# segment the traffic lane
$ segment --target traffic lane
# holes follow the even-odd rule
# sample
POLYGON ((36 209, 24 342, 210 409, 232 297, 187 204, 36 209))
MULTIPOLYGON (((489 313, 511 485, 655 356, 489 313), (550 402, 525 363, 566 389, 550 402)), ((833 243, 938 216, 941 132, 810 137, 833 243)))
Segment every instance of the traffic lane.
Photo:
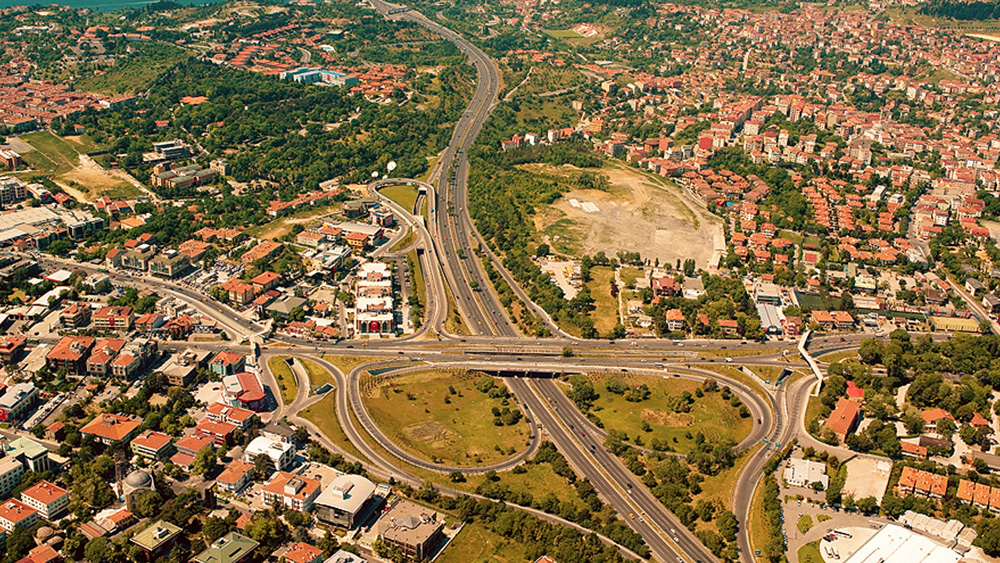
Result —
POLYGON ((529 407, 536 417, 532 422, 544 429, 559 451, 563 453, 571 464, 590 482, 604 499, 611 506, 627 525, 642 536, 656 558, 661 561, 673 561, 678 555, 655 531, 648 523, 639 521, 628 501, 606 478, 580 448, 575 440, 570 437, 549 411, 539 400, 531 390, 525 381, 516 378, 509 383, 520 401, 529 407), (632 513, 632 518, 625 517, 632 513))
MULTIPOLYGON (((655 515, 654 521, 665 532, 670 530, 676 542, 690 554, 710 555, 705 547, 671 514, 663 508, 661 503, 651 494, 645 486, 632 472, 627 470, 618 458, 609 452, 598 442, 591 452, 594 457, 616 482, 625 485, 631 492, 631 497, 646 513, 655 515)), ((557 413, 581 438, 596 441, 593 435, 587 432, 590 422, 563 393, 561 389, 550 379, 539 379, 534 382, 542 394, 554 406, 557 413)))

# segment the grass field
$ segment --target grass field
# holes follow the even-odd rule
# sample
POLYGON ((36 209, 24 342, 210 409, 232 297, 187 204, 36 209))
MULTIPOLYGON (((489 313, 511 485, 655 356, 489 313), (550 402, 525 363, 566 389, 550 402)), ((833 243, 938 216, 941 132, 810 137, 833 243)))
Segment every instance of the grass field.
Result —
POLYGON ((459 533, 436 561, 440 563, 508 563, 525 561, 524 549, 520 544, 510 541, 488 529, 483 525, 478 523, 466 524, 459 533))
POLYGON ((425 309, 426 303, 426 291, 424 283, 423 274, 417 254, 416 249, 406 255, 413 266, 410 272, 412 287, 413 285, 413 294, 417 297, 422 309, 425 309))
POLYGON ((740 474, 746 464, 762 445, 758 443, 744 452, 736 461, 733 467, 720 471, 717 475, 707 477, 701 484, 702 492, 693 498, 693 503, 702 500, 709 502, 716 502, 732 511, 733 492, 740 474))
POLYGON ((544 33, 554 38, 559 39, 579 38, 583 38, 584 36, 578 32, 574 30, 570 29, 562 29, 560 30, 543 30, 544 33))
POLYGON ((301 412, 301 416, 314 424, 323 434, 344 451, 362 460, 367 459, 347 437, 337 418, 336 407, 336 391, 330 393, 308 408, 301 412))
POLYGON ((315 388, 326 384, 335 385, 335 381, 332 375, 324 368, 315 362, 310 360, 300 358, 299 360, 308 374, 311 388, 315 388))
POLYGON ((396 243, 390 248, 390 252, 395 252, 406 248, 410 246, 416 239, 416 234, 411 228, 407 227, 407 231, 405 235, 396 243))
MULTIPOLYGON (((190 52, 171 46, 151 43, 130 45, 135 51, 126 58, 120 60, 103 74, 90 76, 76 83, 76 89, 80 91, 94 92, 110 95, 128 93, 135 93, 146 88, 159 76, 182 61, 191 56, 190 52)), ((194 92, 185 92, 184 94, 196 95, 202 93, 194 92)))
POLYGON ((698 382, 676 378, 665 378, 646 375, 626 373, 617 376, 629 386, 647 385, 651 391, 650 398, 642 402, 628 402, 624 396, 606 391, 604 374, 591 376, 595 389, 601 395, 595 402, 595 413, 604 424, 606 429, 624 431, 631 439, 641 436, 646 445, 655 437, 667 442, 676 452, 688 453, 695 445, 694 436, 701 431, 710 442, 729 440, 738 443, 749 434, 753 424, 751 417, 740 418, 738 410, 722 399, 721 393, 708 393, 700 398, 694 396, 696 389, 701 386, 698 382), (689 412, 674 412, 672 406, 684 392, 690 393, 694 400, 689 412), (642 430, 643 421, 648 424, 651 431, 646 432, 642 430))
POLYGON ((618 300, 610 294, 611 284, 614 278, 614 271, 609 267, 592 267, 591 272, 592 280, 585 285, 590 288, 591 295, 594 300, 594 310, 590 312, 590 316, 593 320, 595 328, 601 336, 609 334, 618 322, 618 300))
POLYGON ((799 519, 797 523, 797 527, 800 533, 805 534, 813 527, 813 521, 810 515, 806 514, 799 519))
POLYGON ((87 136, 82 136, 79 143, 69 141, 48 130, 44 130, 27 134, 19 137, 30 145, 36 150, 25 153, 22 157, 33 168, 43 169, 58 174, 64 174, 76 167, 79 163, 79 155, 95 149, 93 143, 87 136))
POLYGON ((275 356, 268 359, 268 367, 275 378, 279 387, 281 398, 284 405, 288 405, 293 402, 297 393, 297 385, 296 380, 289 366, 286 362, 287 357, 283 356, 275 356))
POLYGON ((407 185, 393 185, 382 188, 379 192, 401 206, 408 211, 412 211, 418 196, 418 191, 416 187, 407 185))
POLYGON ((619 276, 622 282, 627 286, 634 286, 637 279, 642 277, 646 274, 643 269, 630 267, 622 267, 619 273, 619 276))
POLYGON ((445 284, 448 309, 447 316, 445 320, 445 328, 448 333, 455 335, 469 335, 470 332, 458 309, 450 288, 445 284))
POLYGON ((809 397, 803 421, 807 427, 809 422, 817 418, 822 410, 823 406, 820 397, 809 397))
MULTIPOLYGON (((767 543, 768 539, 767 530, 767 526, 765 518, 763 500, 763 485, 758 481, 751 504, 749 515, 749 523, 750 545, 753 550, 762 549, 767 543)), ((762 562, 765 560, 761 557, 754 557, 755 561, 762 562)))
POLYGON ((819 549, 819 540, 807 544, 798 550, 798 559, 799 563, 823 563, 823 559, 819 549))
POLYGON ((817 357, 819 361, 831 363, 838 362, 847 359, 856 359, 858 356, 858 350, 841 350, 822 355, 817 357))
MULTIPOLYGON (((513 426, 495 426, 491 408, 504 408, 503 400, 491 398, 477 390, 474 384, 477 376, 458 371, 427 371, 403 375, 376 383, 364 393, 364 401, 371 417, 384 433, 402 447, 425 459, 455 466, 472 466, 493 463, 506 459, 526 446, 530 429, 523 419, 513 426)), ((516 402, 511 400, 508 405, 516 409, 516 402)), ((504 385, 500 380, 496 380, 497 385, 504 385)))

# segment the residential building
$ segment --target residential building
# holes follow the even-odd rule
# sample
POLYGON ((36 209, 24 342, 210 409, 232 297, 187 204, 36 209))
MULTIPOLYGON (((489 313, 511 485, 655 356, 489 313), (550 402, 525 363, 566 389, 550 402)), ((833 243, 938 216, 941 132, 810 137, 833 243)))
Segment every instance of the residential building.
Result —
POLYGON ((173 451, 173 444, 172 439, 169 435, 158 432, 148 430, 141 433, 131 441, 131 449, 134 454, 147 459, 154 460, 164 459, 173 451))
POLYGON ((20 497, 21 501, 37 511, 39 516, 47 520, 51 520, 65 511, 69 503, 69 491, 47 481, 43 480, 22 491, 20 497))
POLYGON ((207 448, 214 449, 215 441, 213 437, 196 433, 182 438, 176 442, 175 447, 177 451, 171 458, 172 462, 182 467, 189 468, 200 451, 207 448))
POLYGON ((241 256, 240 260, 242 264, 247 265, 253 264, 259 260, 263 260, 267 261, 277 257, 284 249, 284 245, 274 241, 262 241, 256 246, 247 251, 241 256))
POLYGON ((111 363, 119 353, 126 345, 126 341, 122 339, 101 339, 95 346, 86 363, 87 374, 91 376, 95 376, 104 377, 112 374, 112 370, 111 363))
POLYGON ((211 437, 217 445, 224 446, 230 445, 233 441, 234 432, 239 428, 233 424, 222 422, 217 422, 210 420, 206 417, 201 420, 197 425, 195 429, 195 435, 211 437))
POLYGON ((947 488, 947 476, 916 469, 911 467, 904 467, 901 474, 897 487, 900 493, 932 498, 941 498, 945 495, 947 488))
POLYGON ((70 303, 68 307, 60 312, 59 318, 60 326, 64 328, 73 329, 83 328, 90 324, 91 310, 89 306, 81 303, 70 303))
POLYGON ((0 458, 0 496, 6 496, 14 489, 19 486, 22 477, 25 471, 25 467, 19 460, 8 457, 0 458))
POLYGON ((95 327, 100 330, 125 331, 131 330, 134 319, 134 314, 131 307, 123 306, 119 307, 115 306, 109 306, 97 310, 92 316, 92 321, 95 327))
POLYGON ((234 494, 237 494, 253 481, 254 464, 236 460, 232 460, 225 468, 216 479, 216 483, 223 491, 234 494))
POLYGON ((418 561, 428 558, 438 546, 443 536, 444 520, 438 518, 436 513, 424 507, 405 501, 401 501, 396 504, 378 520, 378 529, 379 535, 384 543, 391 547, 397 548, 408 561, 418 561))
POLYGON ((294 458, 294 447, 290 444, 275 441, 262 436, 258 436, 251 441, 244 450, 244 459, 248 462, 252 463, 257 456, 263 454, 270 458, 276 469, 280 471, 286 469, 292 462, 294 458))
POLYGON ((276 501, 283 507, 300 512, 310 512, 313 507, 313 502, 319 494, 321 484, 319 480, 282 471, 277 471, 272 476, 270 480, 261 490, 262 499, 265 506, 272 506, 276 501))
POLYGON ((221 376, 232 375, 243 370, 245 366, 245 356, 234 352, 222 351, 217 354, 209 363, 209 369, 213 374, 221 376))
POLYGON ((130 541, 141 548, 145 555, 146 561, 155 561, 168 552, 176 539, 182 534, 182 528, 164 520, 158 520, 133 536, 130 541))
POLYGON ((78 376, 86 374, 86 360, 95 344, 96 340, 91 337, 64 336, 58 342, 46 356, 46 367, 51 371, 55 372, 65 368, 67 375, 78 376))
POLYGON ((358 475, 344 474, 336 477, 333 481, 316 499, 314 504, 316 517, 321 521, 328 524, 349 530, 361 523, 359 517, 366 513, 372 504, 376 487, 370 480, 358 475))
MULTIPOLYGON (((943 420, 949 420, 955 423, 955 418, 946 410, 939 408, 929 409, 922 412, 922 416, 924 421, 924 432, 937 432, 939 423, 943 420)), ((957 424, 955 426, 957 429, 957 424)))
POLYGON ((0 360, 5 365, 11 364, 19 360, 26 347, 27 338, 22 336, 7 335, 0 337, 0 360))
POLYGON ((268 271, 257 276, 250 280, 250 282, 253 286, 257 294, 267 291, 276 287, 281 277, 280 274, 274 272, 268 271))
POLYGON ((26 504, 16 499, 9 499, 0 503, 0 528, 8 533, 19 527, 29 528, 37 522, 38 518, 38 511, 32 508, 26 504))
POLYGON ((215 402, 206 409, 207 418, 212 421, 232 424, 245 431, 253 424, 256 414, 251 410, 230 406, 219 402, 215 402))
POLYGON ((79 430, 83 436, 92 436, 103 444, 108 445, 122 441, 129 441, 135 433, 142 421, 136 418, 112 413, 102 413, 79 430))
POLYGON ((684 331, 686 322, 683 312, 678 309, 671 309, 665 312, 665 316, 666 324, 669 331, 676 332, 684 331))
POLYGON ((322 555, 323 551, 309 544, 299 542, 292 545, 282 556, 287 563, 323 563, 322 555))
POLYGON ((166 378, 168 383, 173 386, 187 386, 193 381, 199 369, 207 364, 208 358, 212 355, 209 351, 186 348, 183 352, 173 355, 159 370, 166 378))
POLYGON ((242 563, 250 560, 259 544, 251 539, 236 532, 232 532, 215 541, 209 548, 203 551, 194 558, 194 563, 242 563))
POLYGON ((847 435, 854 431, 860 421, 860 404, 845 398, 841 398, 833 411, 827 419, 826 423, 834 432, 840 443, 844 442, 847 435))

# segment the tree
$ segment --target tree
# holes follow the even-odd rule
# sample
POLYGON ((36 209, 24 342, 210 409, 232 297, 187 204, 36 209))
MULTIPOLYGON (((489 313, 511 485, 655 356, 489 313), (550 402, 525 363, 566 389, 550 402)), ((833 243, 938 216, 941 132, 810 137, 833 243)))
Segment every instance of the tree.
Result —
POLYGON ((873 497, 869 496, 861 499, 857 501, 857 508, 862 512, 867 515, 873 514, 877 512, 879 508, 877 500, 873 497))
POLYGON ((201 532, 210 543, 230 532, 232 527, 229 522, 225 519, 213 516, 206 519, 201 532))
POLYGON ((214 471, 217 465, 217 455, 211 447, 201 449, 197 452, 192 464, 193 472, 198 475, 204 475, 209 474, 214 471))
POLYGON ((115 560, 115 556, 113 552, 114 545, 106 538, 100 536, 89 541, 85 547, 84 554, 87 561, 91 563, 109 563, 115 560))
POLYGON ((254 472, 255 480, 262 481, 268 477, 274 470, 274 466, 270 458, 265 454, 259 454, 253 458, 254 472))
POLYGON ((995 556, 1000 555, 1000 519, 996 518, 982 518, 976 528, 978 536, 974 543, 977 546, 983 549, 987 555, 995 556))

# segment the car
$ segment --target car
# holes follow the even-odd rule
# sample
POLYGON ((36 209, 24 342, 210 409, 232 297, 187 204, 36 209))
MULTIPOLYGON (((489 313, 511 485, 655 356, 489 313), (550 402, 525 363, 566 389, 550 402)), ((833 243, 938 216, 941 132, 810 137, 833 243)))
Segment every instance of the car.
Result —
POLYGON ((731 363, 733 361, 731 357, 726 357, 725 360, 727 363, 731 363))
POLYGON ((629 513, 629 517, 630 519, 634 519, 635 517, 634 513, 629 513))

